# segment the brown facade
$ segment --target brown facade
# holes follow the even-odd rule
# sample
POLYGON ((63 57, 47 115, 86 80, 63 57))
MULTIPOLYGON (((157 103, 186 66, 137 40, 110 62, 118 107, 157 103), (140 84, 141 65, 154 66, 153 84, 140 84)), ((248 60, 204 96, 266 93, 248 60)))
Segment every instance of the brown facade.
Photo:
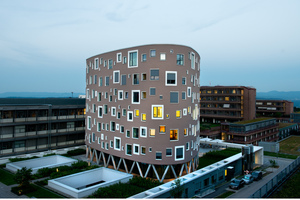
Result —
POLYGON ((248 87, 240 86, 200 86, 200 118, 201 122, 219 123, 222 122, 233 122, 238 121, 255 119, 255 109, 256 89, 248 87))
POLYGON ((284 100, 256 100, 256 113, 262 116, 279 117, 289 117, 292 112, 293 114, 294 107, 294 103, 290 101, 284 100))
POLYGON ((100 54, 87 59, 86 79, 87 83, 87 94, 86 105, 87 109, 86 144, 90 150, 90 156, 95 151, 118 158, 147 164, 162 165, 182 164, 190 161, 197 156, 197 138, 199 134, 199 114, 200 56, 196 51, 189 47, 177 45, 144 45, 100 54))

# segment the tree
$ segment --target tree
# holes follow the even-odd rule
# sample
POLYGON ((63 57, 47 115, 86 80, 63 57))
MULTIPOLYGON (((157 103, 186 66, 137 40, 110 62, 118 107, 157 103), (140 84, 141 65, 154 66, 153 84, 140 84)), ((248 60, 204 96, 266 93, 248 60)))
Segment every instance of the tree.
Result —
POLYGON ((27 169, 28 168, 24 167, 20 170, 17 170, 17 172, 14 177, 15 181, 19 184, 19 187, 25 186, 29 185, 29 181, 31 180, 32 176, 32 170, 31 168, 27 169))
POLYGON ((172 190, 170 192, 171 196, 173 196, 175 198, 182 198, 183 190, 184 192, 184 186, 180 183, 182 183, 182 180, 178 178, 179 179, 175 179, 174 183, 172 183, 172 190))
POLYGON ((271 165, 272 168, 277 168, 278 166, 277 162, 275 160, 271 160, 271 158, 269 161, 271 165))

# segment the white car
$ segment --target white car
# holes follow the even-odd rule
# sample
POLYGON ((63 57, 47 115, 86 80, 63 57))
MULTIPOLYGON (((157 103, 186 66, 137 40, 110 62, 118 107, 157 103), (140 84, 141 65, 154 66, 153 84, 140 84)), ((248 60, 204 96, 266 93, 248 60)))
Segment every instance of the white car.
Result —
POLYGON ((243 177, 243 181, 244 180, 246 184, 249 184, 253 182, 254 180, 253 176, 250 174, 246 175, 243 177))

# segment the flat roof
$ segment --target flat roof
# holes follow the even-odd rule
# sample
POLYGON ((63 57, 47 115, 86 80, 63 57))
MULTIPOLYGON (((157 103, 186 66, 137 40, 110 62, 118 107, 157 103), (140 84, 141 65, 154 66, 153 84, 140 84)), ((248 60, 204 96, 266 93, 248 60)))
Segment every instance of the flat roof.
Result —
POLYGON ((40 105, 44 104, 61 105, 85 105, 85 99, 83 98, 0 98, 0 106, 7 105, 15 105, 13 106, 22 105, 40 105))
POLYGON ((258 122, 268 120, 273 119, 275 118, 264 117, 262 118, 258 118, 251 120, 242 121, 233 123, 234 124, 248 124, 256 122, 258 122))
POLYGON ((290 126, 295 125, 298 123, 279 123, 279 129, 282 128, 283 128, 290 126))

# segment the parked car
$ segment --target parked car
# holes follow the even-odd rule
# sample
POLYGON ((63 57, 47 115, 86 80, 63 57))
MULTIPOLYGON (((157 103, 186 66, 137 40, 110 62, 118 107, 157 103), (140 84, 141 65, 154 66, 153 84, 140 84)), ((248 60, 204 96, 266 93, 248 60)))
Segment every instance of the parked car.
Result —
POLYGON ((261 179, 262 179, 262 172, 260 171, 253 171, 251 175, 252 175, 254 180, 257 181, 261 179))
POLYGON ((248 174, 244 176, 243 179, 245 182, 245 184, 249 184, 253 182, 254 181, 254 177, 253 179, 252 175, 248 174))
POLYGON ((232 179, 230 184, 229 187, 229 188, 238 190, 239 189, 244 186, 245 182, 243 179, 239 180, 240 179, 232 179))

